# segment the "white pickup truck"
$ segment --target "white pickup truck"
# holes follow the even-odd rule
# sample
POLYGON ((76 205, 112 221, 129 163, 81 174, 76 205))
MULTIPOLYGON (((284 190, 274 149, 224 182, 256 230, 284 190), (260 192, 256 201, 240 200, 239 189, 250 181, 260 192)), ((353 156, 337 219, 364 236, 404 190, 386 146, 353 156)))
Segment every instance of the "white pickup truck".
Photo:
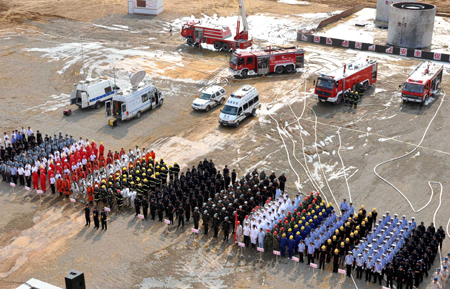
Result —
POLYGON ((220 104, 221 106, 225 101, 226 97, 226 93, 225 89, 219 86, 212 86, 203 90, 197 98, 193 101, 192 106, 193 110, 203 110, 207 112, 212 108, 220 104))

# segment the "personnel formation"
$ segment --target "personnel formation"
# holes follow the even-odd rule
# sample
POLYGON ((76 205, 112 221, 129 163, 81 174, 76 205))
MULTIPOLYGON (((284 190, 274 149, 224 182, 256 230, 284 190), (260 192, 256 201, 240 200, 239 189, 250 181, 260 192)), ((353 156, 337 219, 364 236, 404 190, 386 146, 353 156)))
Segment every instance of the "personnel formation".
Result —
MULTIPOLYGON (((71 136, 65 135, 43 136, 38 130, 36 137, 32 129, 12 131, 11 137, 4 132, 1 150, 1 165, 2 181, 45 192, 50 189, 51 193, 85 202, 84 213, 86 221, 85 226, 90 226, 92 217, 95 228, 107 232, 108 211, 115 210, 119 212, 128 207, 137 216, 161 222, 166 218, 170 226, 176 224, 181 227, 193 220, 194 229, 200 230, 200 220, 204 235, 208 235, 211 227, 215 239, 222 233, 225 243, 233 233, 237 244, 243 241, 246 247, 263 249, 266 253, 279 252, 281 256, 291 259, 298 255, 299 262, 309 265, 317 262, 319 270, 324 270, 329 263, 333 273, 337 273, 339 268, 345 268, 347 276, 351 276, 352 270, 356 270, 356 278, 381 285, 384 279, 387 287, 406 288, 418 287, 424 281, 442 248, 445 232, 441 226, 436 230, 432 222, 426 229, 423 221, 418 226, 413 216, 408 222, 406 216, 390 215, 389 211, 379 219, 376 208, 367 213, 364 204, 358 209, 344 199, 336 213, 332 203, 326 203, 318 192, 305 195, 299 191, 291 201, 285 188, 287 179, 283 172, 277 177, 275 170, 269 173, 255 168, 239 178, 235 169, 230 169, 226 164, 221 170, 217 169, 213 161, 205 159, 196 165, 181 171, 179 164, 167 165, 162 157, 158 162, 154 150, 136 148, 127 152, 123 149, 119 152, 105 151, 105 147, 81 138, 77 141, 71 136)), ((448 278, 449 253, 433 276, 433 288, 443 288, 448 278)))

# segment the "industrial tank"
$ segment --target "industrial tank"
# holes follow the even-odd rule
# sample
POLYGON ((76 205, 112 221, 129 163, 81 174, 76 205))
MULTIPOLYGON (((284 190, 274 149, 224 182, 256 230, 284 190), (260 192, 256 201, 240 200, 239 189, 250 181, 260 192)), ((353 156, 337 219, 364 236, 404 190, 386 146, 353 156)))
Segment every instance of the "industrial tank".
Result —
POLYGON ((431 46, 436 12, 436 6, 429 4, 414 2, 393 3, 390 11, 388 32, 387 43, 391 45, 398 46, 404 48, 423 48, 431 46))
POLYGON ((391 5, 395 3, 404 2, 415 2, 418 0, 377 0, 376 13, 376 20, 379 21, 388 22, 390 13, 391 5))

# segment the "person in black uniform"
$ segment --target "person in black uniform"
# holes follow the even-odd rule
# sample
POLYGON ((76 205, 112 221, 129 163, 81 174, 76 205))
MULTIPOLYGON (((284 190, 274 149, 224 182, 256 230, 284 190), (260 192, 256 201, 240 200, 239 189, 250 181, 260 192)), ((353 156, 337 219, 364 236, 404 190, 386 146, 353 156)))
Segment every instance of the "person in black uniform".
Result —
POLYGON ((167 215, 169 219, 170 223, 170 225, 173 225, 174 221, 173 220, 174 211, 177 210, 173 207, 172 203, 169 203, 167 212, 167 215))
POLYGON ((150 202, 150 206, 151 220, 155 220, 156 212, 157 208, 157 204, 156 203, 155 198, 152 198, 150 202))
POLYGON ((208 212, 209 211, 205 210, 202 217, 204 229, 204 235, 207 235, 208 233, 209 217, 208 212))
POLYGON ((95 206, 93 211, 94 227, 94 228, 98 229, 99 227, 99 212, 96 206, 95 206))
POLYGON ((332 272, 335 273, 339 272, 338 271, 340 257, 338 248, 334 250, 333 261, 333 268, 332 272))
POLYGON ((393 282, 395 270, 394 269, 392 263, 390 263, 388 268, 386 270, 385 268, 386 280, 386 287, 391 288, 393 288, 393 282))
POLYGON ((163 214, 165 210, 164 205, 162 202, 162 199, 160 199, 157 207, 158 213, 159 222, 162 222, 163 220, 163 214))
POLYGON ((186 199, 186 201, 184 205, 184 209, 186 218, 186 222, 189 222, 190 218, 191 208, 189 201, 189 199, 186 199))
POLYGON ((104 208, 102 208, 101 215, 102 230, 104 229, 106 232, 107 228, 107 213, 106 213, 104 208))
POLYGON ((216 238, 218 237, 218 233, 220 221, 218 217, 218 216, 217 212, 214 216, 213 221, 212 219, 212 223, 214 230, 214 236, 212 236, 216 238))
POLYGON ((225 217, 223 222, 222 223, 222 230, 223 228, 224 236, 223 241, 228 241, 229 235, 230 224, 232 224, 229 221, 229 217, 227 217, 229 216, 225 217))
POLYGON ((141 201, 140 200, 137 196, 134 201, 135 209, 135 217, 140 214, 141 201))
POLYGON ((148 211, 149 204, 145 195, 143 197, 142 204, 144 219, 147 219, 148 211))
POLYGON ((84 209, 86 221, 86 225, 84 226, 90 226, 91 221, 90 218, 90 209, 88 204, 86 204, 84 209))
POLYGON ((413 289, 414 274, 413 273, 411 269, 408 269, 408 273, 406 275, 406 289, 413 289))
POLYGON ((402 289, 405 282, 406 275, 404 271, 403 272, 403 267, 400 266, 398 271, 397 272, 396 281, 397 279, 397 289, 402 289))
POLYGON ((181 223, 182 227, 184 227, 184 223, 185 211, 182 206, 181 203, 177 211, 178 219, 178 226, 179 228, 181 223))
POLYGON ((195 207, 193 214, 194 226, 194 228, 198 230, 200 217, 200 214, 198 210, 198 207, 195 207))

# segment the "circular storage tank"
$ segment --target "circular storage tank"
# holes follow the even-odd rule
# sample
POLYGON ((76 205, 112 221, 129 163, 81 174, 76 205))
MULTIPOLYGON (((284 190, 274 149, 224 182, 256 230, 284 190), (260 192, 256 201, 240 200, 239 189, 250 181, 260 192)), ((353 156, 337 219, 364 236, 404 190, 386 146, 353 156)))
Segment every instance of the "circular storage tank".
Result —
POLYGON ((389 21, 389 17, 392 4, 396 3, 405 2, 415 2, 418 0, 377 0, 376 13, 376 20, 379 21, 387 22, 389 21))
POLYGON ((387 42, 388 44, 405 48, 423 48, 431 46, 436 12, 436 6, 429 4, 414 2, 406 2, 393 4, 390 11, 388 33, 387 42))

